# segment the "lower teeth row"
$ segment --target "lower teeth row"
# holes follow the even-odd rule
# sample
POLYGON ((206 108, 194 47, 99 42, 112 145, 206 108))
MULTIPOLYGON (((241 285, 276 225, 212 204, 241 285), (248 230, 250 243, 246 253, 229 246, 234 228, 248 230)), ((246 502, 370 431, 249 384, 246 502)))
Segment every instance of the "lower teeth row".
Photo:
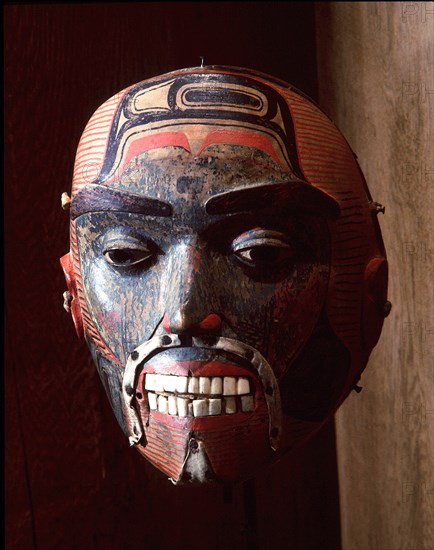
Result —
POLYGON ((148 392, 148 402, 150 410, 157 410, 160 412, 175 416, 183 417, 192 416, 196 417, 213 416, 236 413, 237 411, 250 412, 254 410, 254 399, 252 395, 247 395, 239 397, 227 397, 224 399, 212 398, 196 399, 192 400, 175 396, 168 396, 158 395, 154 393, 148 392))

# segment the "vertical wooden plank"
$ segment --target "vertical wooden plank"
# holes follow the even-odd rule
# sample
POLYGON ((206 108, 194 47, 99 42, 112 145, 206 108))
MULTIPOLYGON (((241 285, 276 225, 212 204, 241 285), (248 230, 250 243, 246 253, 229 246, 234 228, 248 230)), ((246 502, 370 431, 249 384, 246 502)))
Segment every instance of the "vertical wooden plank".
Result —
POLYGON ((351 395, 337 415, 337 430, 343 541, 343 550, 390 549, 430 550, 434 547, 432 514, 433 500, 433 410, 432 335, 433 279, 432 256, 433 140, 433 2, 333 2, 318 3, 316 8, 319 91, 320 102, 346 136, 358 157, 374 199, 386 206, 385 216, 380 220, 390 265, 389 298, 393 305, 391 316, 386 320, 381 339, 361 380, 364 391, 359 395, 351 395))
POLYGON ((5 454, 5 541, 9 548, 33 548, 35 541, 33 507, 24 437, 21 422, 21 413, 15 374, 16 364, 13 364, 13 357, 7 341, 5 357, 11 362, 9 369, 5 377, 5 390, 4 395, 7 406, 5 417, 5 439, 8 443, 8 448, 5 454))

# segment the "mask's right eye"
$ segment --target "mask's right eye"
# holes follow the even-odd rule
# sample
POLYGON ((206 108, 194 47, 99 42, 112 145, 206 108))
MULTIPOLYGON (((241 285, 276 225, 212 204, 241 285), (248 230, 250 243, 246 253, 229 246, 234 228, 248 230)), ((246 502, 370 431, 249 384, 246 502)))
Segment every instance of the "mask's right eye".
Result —
POLYGON ((104 256, 106 261, 110 264, 117 267, 127 267, 140 264, 151 258, 153 254, 150 250, 146 249, 124 248, 112 248, 104 251, 104 256))
POLYGON ((118 268, 129 268, 135 266, 145 265, 147 263, 160 252, 155 244, 145 238, 129 235, 112 234, 107 236, 104 243, 102 252, 107 263, 118 268))

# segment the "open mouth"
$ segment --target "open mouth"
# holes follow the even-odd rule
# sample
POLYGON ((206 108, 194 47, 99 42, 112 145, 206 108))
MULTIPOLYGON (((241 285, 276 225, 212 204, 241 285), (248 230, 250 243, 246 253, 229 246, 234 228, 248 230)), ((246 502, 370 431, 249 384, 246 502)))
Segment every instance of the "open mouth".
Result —
POLYGON ((254 397, 251 384, 248 378, 228 376, 224 377, 189 376, 183 376, 147 373, 145 377, 144 386, 147 393, 148 403, 150 410, 154 410, 174 416, 183 417, 199 417, 229 415, 238 412, 252 412, 254 408, 254 397))
POLYGON ((281 431, 281 411, 279 387, 271 367, 260 352, 248 345, 233 339, 220 337, 210 340, 193 337, 188 346, 182 345, 180 338, 176 335, 156 336, 136 348, 130 355, 126 364, 123 379, 123 398, 128 416, 131 445, 137 445, 141 440, 146 446, 146 439, 139 411, 138 401, 146 394, 149 410, 179 418, 218 417, 233 415, 237 413, 254 413, 258 391, 265 398, 269 419, 269 437, 271 448, 277 450, 281 431), (218 356, 222 354, 230 358, 230 362, 225 364, 218 360, 212 364, 208 361, 202 361, 202 368, 191 369, 195 362, 191 354, 203 352, 218 356), (178 355, 186 354, 188 369, 182 366, 182 357, 177 357, 173 364, 169 366, 164 358, 166 350, 175 350, 178 355), (240 376, 235 375, 240 370, 240 376))

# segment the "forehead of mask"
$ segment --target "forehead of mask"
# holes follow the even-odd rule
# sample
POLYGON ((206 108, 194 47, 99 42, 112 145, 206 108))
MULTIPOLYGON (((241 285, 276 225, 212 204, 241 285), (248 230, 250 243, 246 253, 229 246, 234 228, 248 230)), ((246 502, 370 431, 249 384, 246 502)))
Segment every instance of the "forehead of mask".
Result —
POLYGON ((273 87, 244 75, 206 73, 167 75, 139 83, 121 92, 109 100, 98 109, 89 122, 84 132, 77 152, 72 190, 73 195, 89 182, 110 184, 119 179, 131 161, 144 151, 179 145, 196 157, 212 143, 241 144, 265 151, 290 174, 300 175, 297 155, 294 148, 294 131, 292 118, 285 100, 273 87))
MULTIPOLYGON (((292 118, 286 101, 274 88, 247 76, 206 72, 166 75, 139 83, 119 93, 98 109, 89 122, 84 132, 77 151, 72 190, 73 197, 88 184, 100 184, 132 193, 146 193, 159 198, 176 179, 176 189, 170 188, 171 199, 188 200, 189 196, 208 193, 212 187, 214 194, 232 186, 255 185, 300 181, 304 179, 299 165, 292 118)), ((318 202, 324 208, 326 200, 310 185, 298 184, 298 190, 291 196, 300 202, 300 188, 304 207, 318 202)))
POLYGON ((135 194, 149 196, 173 204, 175 216, 182 205, 192 208, 199 205, 203 206, 209 198, 232 190, 285 182, 289 179, 288 173, 264 151, 247 146, 232 144, 214 144, 207 147, 200 155, 194 156, 183 148, 178 146, 168 146, 143 152, 134 158, 116 181, 111 184, 112 188, 135 194))

